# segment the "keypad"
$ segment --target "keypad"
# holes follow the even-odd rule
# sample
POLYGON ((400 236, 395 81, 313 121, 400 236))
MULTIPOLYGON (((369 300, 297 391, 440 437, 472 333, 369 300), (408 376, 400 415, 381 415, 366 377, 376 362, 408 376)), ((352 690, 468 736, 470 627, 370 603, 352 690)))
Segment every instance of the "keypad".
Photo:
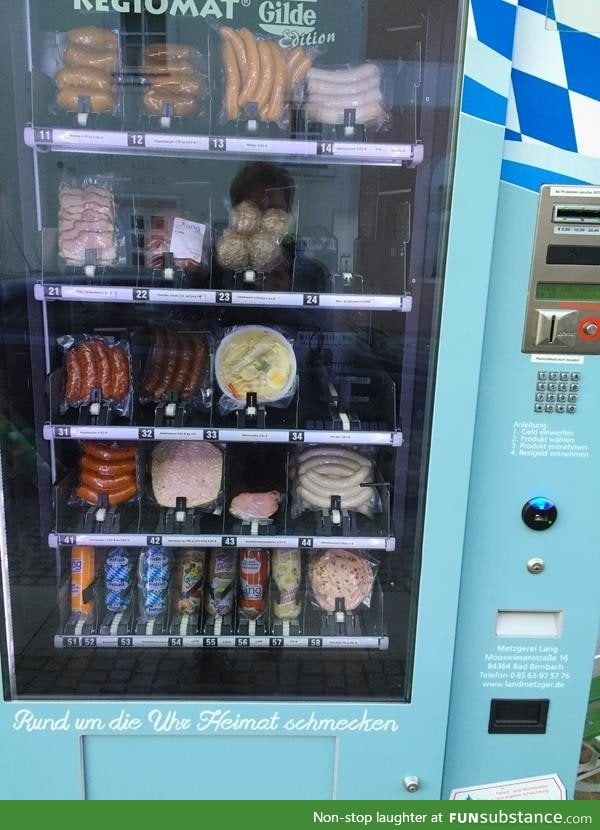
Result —
POLYGON ((581 372, 559 372, 542 370, 537 373, 534 406, 534 413, 559 414, 576 414, 581 388, 581 372))

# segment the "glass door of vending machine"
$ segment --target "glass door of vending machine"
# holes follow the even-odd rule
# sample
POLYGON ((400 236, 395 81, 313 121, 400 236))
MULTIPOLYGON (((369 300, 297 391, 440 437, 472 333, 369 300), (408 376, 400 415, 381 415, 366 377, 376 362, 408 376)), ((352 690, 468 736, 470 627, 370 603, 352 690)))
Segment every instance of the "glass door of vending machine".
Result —
POLYGON ((1 398, 3 663, 4 702, 0 708, 4 761, 0 792, 9 798, 232 798, 279 798, 439 798, 478 370, 503 128, 459 114, 468 8, 461 0, 305 0, 296 3, 240 0, 8 0, 0 10, 2 89, 1 398), (483 160, 476 172, 469 163, 478 152, 483 160))

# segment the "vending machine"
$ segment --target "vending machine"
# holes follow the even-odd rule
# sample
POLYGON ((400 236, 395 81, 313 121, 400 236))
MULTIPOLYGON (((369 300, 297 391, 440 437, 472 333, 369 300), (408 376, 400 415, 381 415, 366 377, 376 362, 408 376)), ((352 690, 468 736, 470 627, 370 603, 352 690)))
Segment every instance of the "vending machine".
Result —
MULTIPOLYGON (((503 159, 515 26, 522 9, 510 0, 276 0, 8 0, 0 6, 0 59, 4 116, 0 124, 1 464, 2 679, 0 796, 15 799, 444 798, 458 788, 547 773, 567 779, 571 767, 555 752, 571 710, 582 716, 586 649, 576 655, 577 621, 590 618, 590 642, 597 614, 566 609, 594 586, 571 566, 581 540, 595 500, 577 482, 581 466, 548 459, 544 466, 520 450, 526 421, 550 427, 549 403, 538 409, 538 385, 557 382, 589 386, 590 407, 570 402, 558 426, 592 423, 593 379, 578 352, 594 353, 593 311, 566 330, 563 308, 592 301, 593 261, 568 274, 544 260, 558 227, 595 228, 593 195, 544 190, 530 303, 526 302, 539 186, 516 192, 500 180, 521 163, 503 159), (511 646, 524 632, 553 645, 562 672, 568 634, 579 675, 552 703, 539 735, 510 737, 488 732, 491 700, 510 721, 509 698, 546 699, 556 693, 488 686, 477 680, 500 645, 511 646), (502 230, 492 267, 498 203, 502 230)), ((580 240, 584 259, 595 256, 592 232, 580 240)))

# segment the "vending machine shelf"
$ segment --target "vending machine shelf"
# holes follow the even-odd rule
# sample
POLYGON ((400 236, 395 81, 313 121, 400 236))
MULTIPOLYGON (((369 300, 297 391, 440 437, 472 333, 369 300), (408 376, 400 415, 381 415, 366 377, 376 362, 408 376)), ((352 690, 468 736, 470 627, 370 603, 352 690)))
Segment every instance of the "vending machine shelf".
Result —
POLYGON ((268 636, 251 636, 247 637, 231 636, 208 636, 196 635, 174 636, 144 635, 117 636, 101 635, 66 635, 56 634, 54 638, 54 646, 59 649, 104 648, 133 649, 157 648, 166 649, 251 649, 255 648, 276 650, 287 649, 312 649, 317 650, 340 649, 387 650, 389 646, 389 637, 372 637, 368 636, 356 637, 338 637, 292 636, 288 637, 268 636))

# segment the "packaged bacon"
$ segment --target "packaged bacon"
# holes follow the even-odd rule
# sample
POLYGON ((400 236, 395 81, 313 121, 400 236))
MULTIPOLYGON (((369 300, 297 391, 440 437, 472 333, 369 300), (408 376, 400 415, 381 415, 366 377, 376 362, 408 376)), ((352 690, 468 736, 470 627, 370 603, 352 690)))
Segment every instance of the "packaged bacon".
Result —
POLYGON ((58 227, 58 256, 67 267, 84 267, 87 276, 94 276, 96 267, 112 266, 119 262, 119 239, 115 201, 110 177, 88 177, 81 182, 65 183, 60 185, 58 197, 59 204, 58 227))
POLYGON ((152 211, 149 220, 150 228, 145 233, 145 260, 148 267, 155 269, 175 268, 183 271, 185 275, 209 275, 210 235, 206 224, 180 210, 168 208, 152 211))
POLYGON ((270 556, 268 550, 256 548, 240 550, 239 573, 240 588, 238 602, 238 608, 243 615, 252 620, 256 620, 263 615, 267 607, 267 601, 270 565, 270 556))
POLYGON ((78 334, 80 335, 68 335, 58 338, 58 344, 64 353, 64 393, 60 408, 62 415, 70 408, 86 407, 93 401, 100 403, 111 403, 118 415, 127 416, 131 413, 132 399, 132 390, 130 348, 126 341, 99 335, 78 334))

